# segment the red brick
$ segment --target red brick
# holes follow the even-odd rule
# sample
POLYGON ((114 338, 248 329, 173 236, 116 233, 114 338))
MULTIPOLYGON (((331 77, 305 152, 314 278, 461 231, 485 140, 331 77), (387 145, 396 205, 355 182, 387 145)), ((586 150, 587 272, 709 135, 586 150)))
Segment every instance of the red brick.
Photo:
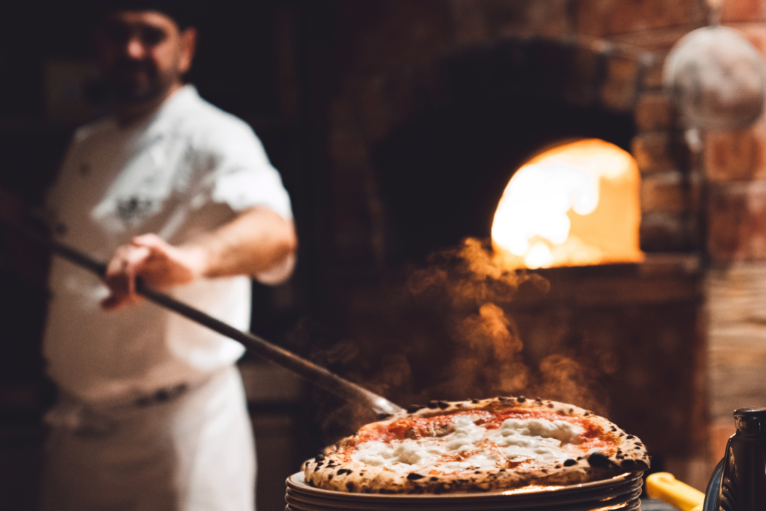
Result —
POLYGON ((749 42, 758 50, 760 54, 766 56, 766 25, 762 23, 732 23, 726 25, 736 30, 749 42))
POLYGON ((385 137, 391 126, 391 111, 387 95, 384 87, 385 83, 383 78, 378 76, 367 76, 358 80, 354 90, 354 102, 356 111, 367 139, 372 142, 380 140, 385 137))
POLYGON ((362 162, 366 162, 368 158, 368 148, 366 142, 358 135, 358 130, 354 130, 348 127, 335 127, 330 133, 328 137, 329 153, 331 158, 336 162, 343 162, 347 164, 362 162))
POLYGON ((335 57, 340 64, 358 72, 373 73, 400 65, 404 61, 426 57, 444 51, 453 44, 453 23, 449 5, 445 2, 434 0, 390 0, 383 2, 361 2, 354 0, 340 0, 336 2, 337 22, 333 29, 337 35, 336 47, 340 53, 335 57))
POLYGON ((601 102, 603 106, 610 110, 621 111, 625 112, 630 111, 634 107, 637 95, 639 71, 641 66, 637 59, 629 57, 615 56, 611 56, 608 61, 606 78, 601 91, 601 102))
POLYGON ((707 244, 709 253, 713 261, 766 260, 766 181, 755 181, 747 183, 720 183, 712 185, 709 191, 708 214, 708 235, 707 244))
POLYGON ((451 3, 456 42, 461 45, 478 43, 488 39, 488 35, 484 10, 483 3, 475 0, 452 0, 451 3))
POLYGON ((561 92, 562 99, 567 103, 580 106, 591 106, 596 99, 598 85, 601 71, 602 56, 591 48, 579 47, 572 50, 571 59, 571 64, 568 68, 568 75, 565 81, 566 85, 561 92))
POLYGON ((684 176, 678 172, 668 172, 644 176, 641 182, 641 209, 643 213, 653 212, 680 213, 688 209, 688 200, 687 187, 684 181, 684 176))
POLYGON ((654 131, 667 129, 672 127, 674 123, 673 112, 668 98, 664 93, 658 92, 640 94, 638 99, 634 115, 635 115, 636 126, 639 131, 654 131))
POLYGON ((497 0, 471 0, 481 5, 485 16, 485 23, 491 35, 498 36, 506 36, 523 35, 553 38, 561 38, 571 33, 573 23, 568 0, 536 0, 523 2, 519 1, 497 0))
POLYGON ((705 17, 704 0, 580 0, 574 3, 576 11, 577 27, 579 32, 587 35, 602 36, 682 25, 690 23, 705 23, 705 17))
POLYGON ((642 219, 640 227, 640 246, 642 250, 650 252, 665 252, 689 250, 691 235, 688 221, 685 215, 657 213, 647 213, 642 215, 642 219))
POLYGON ((701 23, 688 23, 681 26, 670 28, 662 28, 650 30, 644 30, 609 36, 609 40, 619 44, 657 54, 662 57, 684 36, 693 30, 704 25, 701 23))
POLYGON ((659 56, 655 54, 653 59, 648 63, 644 69, 640 86, 641 90, 652 90, 661 89, 663 86, 663 70, 665 58, 665 55, 659 56))
POLYGON ((418 107, 418 100, 416 91, 415 70, 415 65, 403 65, 389 76, 386 88, 389 96, 390 116, 393 124, 401 123, 409 119, 418 107))
POLYGON ((683 169, 684 165, 673 156, 674 152, 674 142, 670 135, 666 133, 647 133, 634 138, 632 144, 632 153, 642 174, 646 174, 658 172, 664 172, 683 169))
POLYGON ((704 153, 705 171, 708 178, 713 181, 743 181, 762 178, 766 177, 766 152, 764 147, 766 143, 766 124, 761 121, 751 128, 736 131, 708 132, 705 136, 704 153))
POLYGON ((725 0, 722 7, 721 18, 721 22, 741 22, 766 21, 766 1, 762 0, 725 0))

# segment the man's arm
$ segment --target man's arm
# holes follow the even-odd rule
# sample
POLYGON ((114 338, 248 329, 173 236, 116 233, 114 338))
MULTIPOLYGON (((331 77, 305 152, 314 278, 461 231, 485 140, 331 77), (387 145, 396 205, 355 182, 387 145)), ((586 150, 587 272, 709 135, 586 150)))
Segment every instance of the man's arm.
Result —
POLYGON ((268 275, 269 284, 287 278, 292 270, 297 244, 293 223, 267 208, 256 206, 243 211, 232 221, 207 234, 180 246, 170 245, 154 234, 147 234, 134 238, 131 244, 119 247, 109 262, 104 280, 112 292, 102 303, 103 308, 111 309, 139 301, 140 297, 135 293, 135 278, 140 277, 150 287, 162 288, 189 283, 200 278, 211 278, 238 275, 249 275, 257 278, 262 275, 268 275))

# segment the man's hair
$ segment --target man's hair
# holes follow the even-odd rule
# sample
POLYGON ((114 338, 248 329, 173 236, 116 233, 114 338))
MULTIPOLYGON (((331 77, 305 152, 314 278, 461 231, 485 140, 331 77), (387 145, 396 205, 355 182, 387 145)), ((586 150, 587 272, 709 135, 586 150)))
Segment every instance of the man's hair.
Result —
POLYGON ((189 27, 195 25, 192 5, 196 3, 191 0, 94 0, 94 9, 92 14, 95 16, 94 20, 97 24, 108 15, 118 11, 157 11, 166 15, 174 20, 181 31, 189 27))

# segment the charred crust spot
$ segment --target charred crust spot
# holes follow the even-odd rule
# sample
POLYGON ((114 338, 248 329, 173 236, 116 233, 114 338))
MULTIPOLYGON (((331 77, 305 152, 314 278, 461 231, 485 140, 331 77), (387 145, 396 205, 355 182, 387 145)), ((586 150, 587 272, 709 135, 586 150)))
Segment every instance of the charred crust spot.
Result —
POLYGON ((556 469, 560 469, 561 467, 561 465, 556 465, 555 467, 556 469))
POLYGON ((536 402, 541 403, 542 403, 542 399, 538 397, 536 397, 535 400, 536 402))
POLYGON ((499 400, 505 402, 513 401, 513 399, 508 397, 500 396, 502 397, 498 397, 499 400))
POLYGON ((428 402, 427 407, 430 409, 434 409, 438 407, 438 402, 433 400, 428 402))
POLYGON ((408 407, 407 410, 408 413, 414 413, 423 408, 423 405, 421 405, 413 404, 408 407))
POLYGON ((387 419, 391 417, 393 415, 386 413, 385 413, 378 414, 377 419, 377 420, 382 421, 387 419))
POLYGON ((449 403, 448 403, 444 401, 439 401, 438 400, 437 405, 440 409, 445 409, 449 407, 450 406, 449 403))
POLYGON ((345 485, 348 490, 348 491, 353 492, 355 488, 355 486, 353 482, 349 481, 345 485))
POLYGON ((584 459, 581 457, 577 457, 576 460, 579 460, 577 461, 584 459))
POLYGON ((413 439, 421 437, 415 428, 410 428, 404 433, 405 438, 413 439))
POLYGON ((552 403, 548 403, 547 407, 551 409, 555 407, 554 406, 552 403))
POLYGON ((329 474, 327 477, 327 480, 330 481, 331 481, 334 476, 333 474, 329 474))
POLYGON ((635 450, 640 450, 642 447, 640 445, 636 445, 635 448, 635 450))
POLYGON ((573 408, 571 408, 568 410, 568 414, 569 412, 570 414, 574 412, 573 408))
POLYGON ((568 459, 563 462, 563 465, 566 467, 572 466, 577 464, 577 461, 573 459, 568 459))
POLYGON ((523 396, 519 396, 517 399, 518 402, 520 403, 524 403, 526 400, 527 399, 523 396))
POLYGON ((438 481, 438 477, 435 476, 431 476, 429 480, 433 482, 434 481, 438 481))
POLYGON ((632 470, 636 466, 636 462, 634 460, 630 459, 624 459, 621 463, 621 467, 628 470, 632 470))
POLYGON ((475 399, 471 399, 471 403, 476 404, 480 403, 479 402, 479 400, 475 399))
POLYGON ((412 481, 418 480, 424 478, 425 476, 414 472, 413 473, 409 473, 407 476, 407 480, 412 481))
POLYGON ((336 472, 339 476, 344 474, 348 474, 352 473, 352 470, 348 469, 345 469, 341 468, 336 472))
POLYGON ((630 440, 636 438, 632 435, 628 435, 627 437, 626 435, 626 440, 630 440))
POLYGON ((547 469, 541 468, 543 469, 540 469, 541 472, 546 473, 548 472, 547 469))
POLYGON ((605 468, 611 465, 612 463, 607 456, 597 451, 590 454, 587 459, 588 463, 593 467, 601 468, 605 468))

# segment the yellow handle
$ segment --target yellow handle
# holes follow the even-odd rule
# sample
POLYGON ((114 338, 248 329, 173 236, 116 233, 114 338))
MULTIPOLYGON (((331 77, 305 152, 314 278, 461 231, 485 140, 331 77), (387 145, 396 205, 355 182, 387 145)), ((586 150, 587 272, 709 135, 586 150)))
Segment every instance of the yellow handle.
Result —
POLYGON ((646 488, 649 496, 660 500, 684 511, 701 511, 704 501, 704 493, 675 479, 672 474, 664 472, 660 472, 648 476, 646 482, 646 488))

